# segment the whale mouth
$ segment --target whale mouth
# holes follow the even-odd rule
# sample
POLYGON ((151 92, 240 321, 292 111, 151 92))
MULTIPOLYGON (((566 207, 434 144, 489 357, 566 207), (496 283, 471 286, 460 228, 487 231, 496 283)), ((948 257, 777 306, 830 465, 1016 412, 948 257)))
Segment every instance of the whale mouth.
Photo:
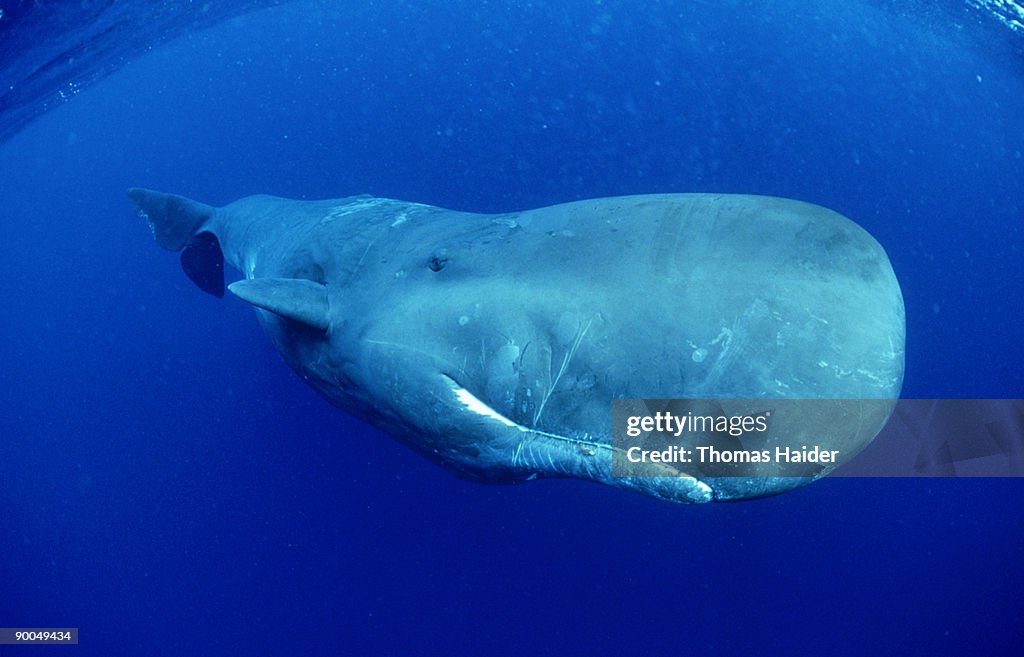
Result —
POLYGON ((476 414, 496 421, 508 427, 512 427, 524 432, 529 431, 526 427, 517 423, 506 417, 481 400, 460 384, 453 378, 446 374, 442 374, 446 378, 449 386, 457 399, 463 407, 476 414))
POLYGON ((526 433, 534 434, 590 448, 596 451, 601 450, 612 450, 611 446, 603 443, 552 433, 523 425, 507 417, 480 399, 450 375, 442 373, 442 374, 459 403, 466 409, 476 414, 500 423, 505 426, 526 433))
MULTIPOLYGON (((525 439, 519 442, 511 456, 511 466, 526 466, 531 470, 537 470, 537 463, 527 465, 531 460, 548 461, 542 470, 549 474, 576 477, 631 490, 674 502, 705 503, 716 498, 711 486, 690 474, 673 467, 662 475, 626 476, 616 477, 612 475, 611 461, 617 449, 609 444, 552 433, 528 427, 507 417, 479 398, 450 375, 442 373, 447 385, 462 408, 483 418, 532 437, 540 437, 555 441, 545 446, 542 458, 531 459, 526 456, 525 439)), ((538 476, 535 471, 529 479, 538 476)), ((529 449, 536 456, 536 449, 529 449)))

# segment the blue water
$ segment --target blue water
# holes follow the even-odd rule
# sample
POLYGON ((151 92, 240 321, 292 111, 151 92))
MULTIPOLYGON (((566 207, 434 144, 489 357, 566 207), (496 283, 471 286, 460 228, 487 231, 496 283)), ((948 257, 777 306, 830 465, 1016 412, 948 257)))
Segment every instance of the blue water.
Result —
POLYGON ((199 293, 131 210, 123 190, 138 184, 220 204, 254 192, 310 199, 366 193, 474 211, 514 210, 588 197, 635 193, 703 191, 771 194, 815 202, 851 216, 886 246, 908 305, 906 397, 1021 397, 1024 390, 1020 299, 1024 281, 1024 69, 1020 34, 957 3, 794 0, 739 2, 542 2, 294 3, 231 20, 155 49, 0 144, 3 242, 0 263, 0 626, 81 627, 78 648, 0 648, 2 655, 578 654, 859 655, 1024 655, 1024 482, 1017 480, 826 480, 774 499, 685 508, 574 480, 492 487, 464 482, 321 401, 279 360, 244 303, 199 293))

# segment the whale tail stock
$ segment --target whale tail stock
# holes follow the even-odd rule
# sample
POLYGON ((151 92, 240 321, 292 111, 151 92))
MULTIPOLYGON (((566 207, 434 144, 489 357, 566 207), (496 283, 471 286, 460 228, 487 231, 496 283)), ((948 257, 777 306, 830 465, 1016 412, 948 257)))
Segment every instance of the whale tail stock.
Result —
MULTIPOLYGON (((220 244, 210 222, 218 209, 181 196, 139 188, 128 189, 128 195, 138 209, 140 215, 148 221, 157 244, 168 250, 181 252, 180 258, 183 271, 202 290, 219 298, 225 295, 224 259, 220 244)), ((321 331, 326 331, 329 325, 329 305, 326 287, 321 283, 303 279, 281 278, 263 278, 255 280, 243 280, 232 283, 229 289, 237 296, 254 306, 321 331)))
POLYGON ((217 237, 208 229, 208 223, 216 212, 216 208, 181 196, 140 188, 131 188, 127 193, 136 206, 140 215, 148 221, 156 241, 162 247, 168 250, 181 252, 180 258, 183 271, 201 290, 220 298, 224 297, 224 259, 217 237))

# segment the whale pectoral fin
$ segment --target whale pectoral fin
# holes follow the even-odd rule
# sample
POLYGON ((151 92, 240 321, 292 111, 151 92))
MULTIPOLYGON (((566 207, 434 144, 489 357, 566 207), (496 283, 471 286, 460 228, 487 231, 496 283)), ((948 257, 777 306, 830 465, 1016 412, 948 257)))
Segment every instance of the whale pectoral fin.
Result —
POLYGON ((305 279, 261 278, 236 281, 227 287, 230 291, 248 303, 281 316, 307 325, 325 332, 329 325, 329 305, 326 285, 305 279))

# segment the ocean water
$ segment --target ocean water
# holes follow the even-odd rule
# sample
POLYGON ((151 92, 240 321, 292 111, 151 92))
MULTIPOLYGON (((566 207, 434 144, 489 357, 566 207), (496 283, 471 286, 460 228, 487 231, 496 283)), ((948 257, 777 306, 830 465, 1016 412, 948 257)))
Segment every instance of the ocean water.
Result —
POLYGON ((0 647, 0 655, 425 655, 429 654, 1024 655, 1024 481, 1009 479, 828 479, 782 496, 742 503, 685 508, 574 480, 492 487, 463 481, 320 400, 279 359, 244 302, 203 295, 182 275, 176 257, 157 248, 123 193, 136 185, 176 192, 217 205, 254 192, 309 199, 366 193, 472 211, 505 211, 618 194, 701 191, 767 194, 815 202, 854 218, 887 248, 908 307, 906 397, 1022 397, 1024 342, 1020 305, 1024 279, 1024 34, 1013 25, 1013 3, 834 1, 571 2, 294 2, 232 18, 148 50, 0 144, 0 290, 0 627, 80 627, 78 647, 0 647), (1002 21, 977 8, 995 4, 1002 21))

